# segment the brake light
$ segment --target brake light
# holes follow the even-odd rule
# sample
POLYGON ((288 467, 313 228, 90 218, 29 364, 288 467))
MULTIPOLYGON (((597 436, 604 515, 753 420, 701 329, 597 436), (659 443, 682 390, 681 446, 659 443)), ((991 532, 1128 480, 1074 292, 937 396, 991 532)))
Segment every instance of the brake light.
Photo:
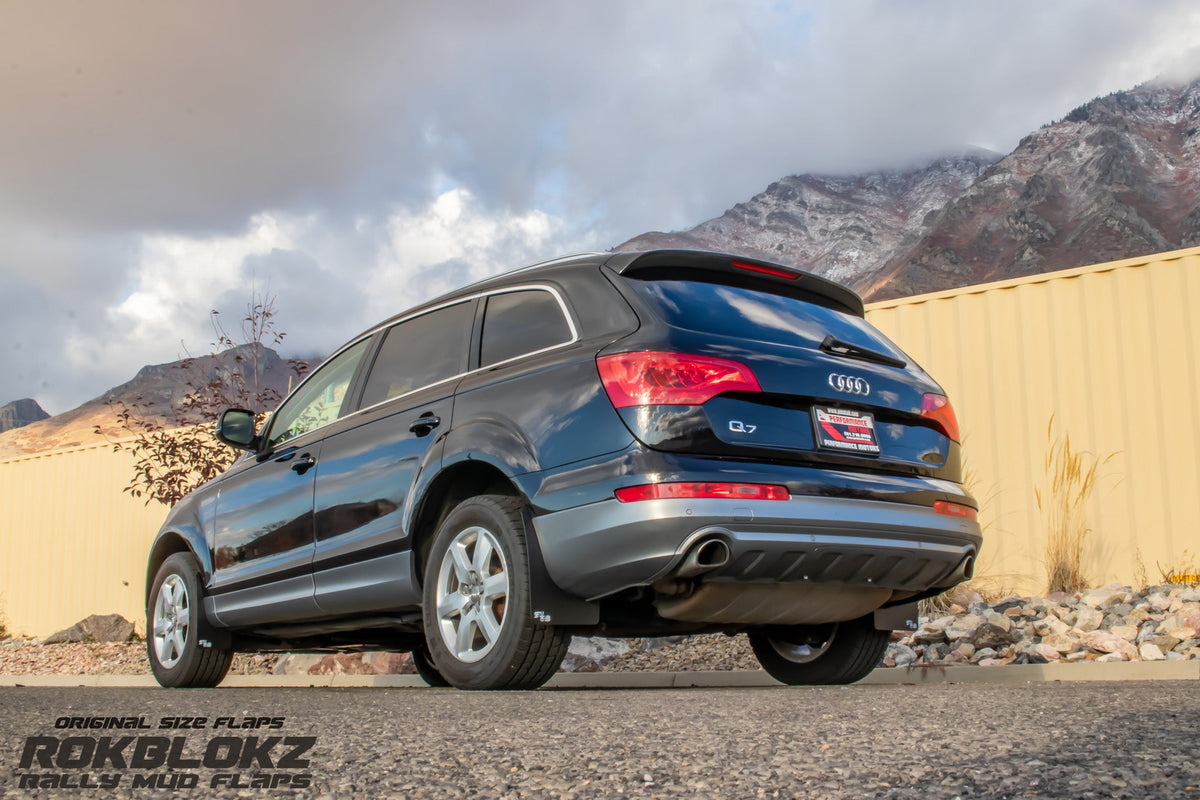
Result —
POLYGON ((976 509, 961 504, 940 500, 934 502, 934 509, 936 513, 972 520, 977 520, 977 513, 976 509))
POLYGON ((597 363, 602 382, 615 408, 644 405, 699 405, 719 394, 729 391, 762 391, 750 368, 735 361, 711 357, 661 352, 633 352, 599 357, 597 363))
POLYGON ((951 439, 956 442, 961 442, 959 425, 954 411, 948 399, 944 396, 931 393, 923 394, 921 416, 933 422, 951 439))
POLYGON ((789 280, 796 280, 800 277, 799 273, 780 268, 771 267, 736 261, 732 263, 735 268, 764 274, 789 280))
POLYGON ((616 498, 622 502, 633 502, 657 499, 690 498, 707 498, 749 500, 789 500, 789 492, 785 486, 735 483, 689 482, 648 484, 621 488, 615 491, 616 498))

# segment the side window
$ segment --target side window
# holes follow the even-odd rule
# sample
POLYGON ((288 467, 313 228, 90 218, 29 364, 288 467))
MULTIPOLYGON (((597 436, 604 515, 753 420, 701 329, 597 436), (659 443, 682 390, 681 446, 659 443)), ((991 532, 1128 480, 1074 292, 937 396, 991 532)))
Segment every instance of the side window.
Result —
POLYGON ((488 296, 482 331, 481 367, 571 341, 571 331, 562 309, 555 297, 545 290, 524 290, 488 296))
POLYGON ((273 446, 336 420, 339 416, 344 397, 358 365, 366 350, 369 339, 364 339, 341 353, 318 369, 303 385, 275 414, 271 422, 269 445, 273 446))
POLYGON ((465 372, 474 313, 474 302, 466 301, 401 322, 389 329, 367 380, 361 406, 367 407, 465 372))

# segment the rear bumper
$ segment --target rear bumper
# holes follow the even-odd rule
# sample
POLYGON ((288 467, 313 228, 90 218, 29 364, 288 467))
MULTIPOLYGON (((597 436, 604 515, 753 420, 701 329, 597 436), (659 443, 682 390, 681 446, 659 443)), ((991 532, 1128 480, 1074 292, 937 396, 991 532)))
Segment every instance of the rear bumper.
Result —
POLYGON ((534 527, 550 577, 562 589, 584 599, 597 599, 627 588, 648 585, 672 573, 693 543, 714 536, 725 540, 731 555, 726 565, 704 575, 705 581, 760 583, 805 583, 868 587, 913 593, 958 583, 965 560, 976 557, 981 544, 981 530, 977 522, 936 514, 931 508, 898 503, 823 497, 794 497, 786 501, 734 501, 719 499, 677 499, 624 503, 613 499, 535 517, 534 527))

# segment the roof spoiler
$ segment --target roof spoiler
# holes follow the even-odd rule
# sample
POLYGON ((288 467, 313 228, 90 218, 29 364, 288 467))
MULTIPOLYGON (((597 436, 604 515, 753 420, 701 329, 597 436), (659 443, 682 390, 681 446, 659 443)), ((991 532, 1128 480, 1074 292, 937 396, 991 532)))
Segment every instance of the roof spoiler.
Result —
POLYGON ((801 270, 761 260, 711 252, 682 250, 655 250, 651 251, 615 253, 603 265, 620 274, 634 277, 685 280, 698 278, 697 272, 711 273, 713 279, 721 277, 717 282, 761 288, 780 294, 796 294, 830 308, 859 317, 864 317, 864 302, 855 292, 839 284, 801 270))

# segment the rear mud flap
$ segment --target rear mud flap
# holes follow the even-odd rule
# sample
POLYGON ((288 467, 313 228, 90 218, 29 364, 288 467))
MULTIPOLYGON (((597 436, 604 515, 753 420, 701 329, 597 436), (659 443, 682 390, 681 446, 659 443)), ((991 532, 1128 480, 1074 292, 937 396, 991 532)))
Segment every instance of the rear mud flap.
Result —
POLYGON ((913 602, 900 605, 879 609, 874 612, 874 625, 877 630, 904 631, 916 631, 919 625, 918 616, 918 606, 917 602, 913 602))
POLYGON ((548 574, 530 512, 527 506, 523 512, 523 520, 526 537, 526 546, 529 563, 531 614, 536 622, 561 626, 593 626, 599 623, 599 605, 568 594, 555 584, 548 574))

